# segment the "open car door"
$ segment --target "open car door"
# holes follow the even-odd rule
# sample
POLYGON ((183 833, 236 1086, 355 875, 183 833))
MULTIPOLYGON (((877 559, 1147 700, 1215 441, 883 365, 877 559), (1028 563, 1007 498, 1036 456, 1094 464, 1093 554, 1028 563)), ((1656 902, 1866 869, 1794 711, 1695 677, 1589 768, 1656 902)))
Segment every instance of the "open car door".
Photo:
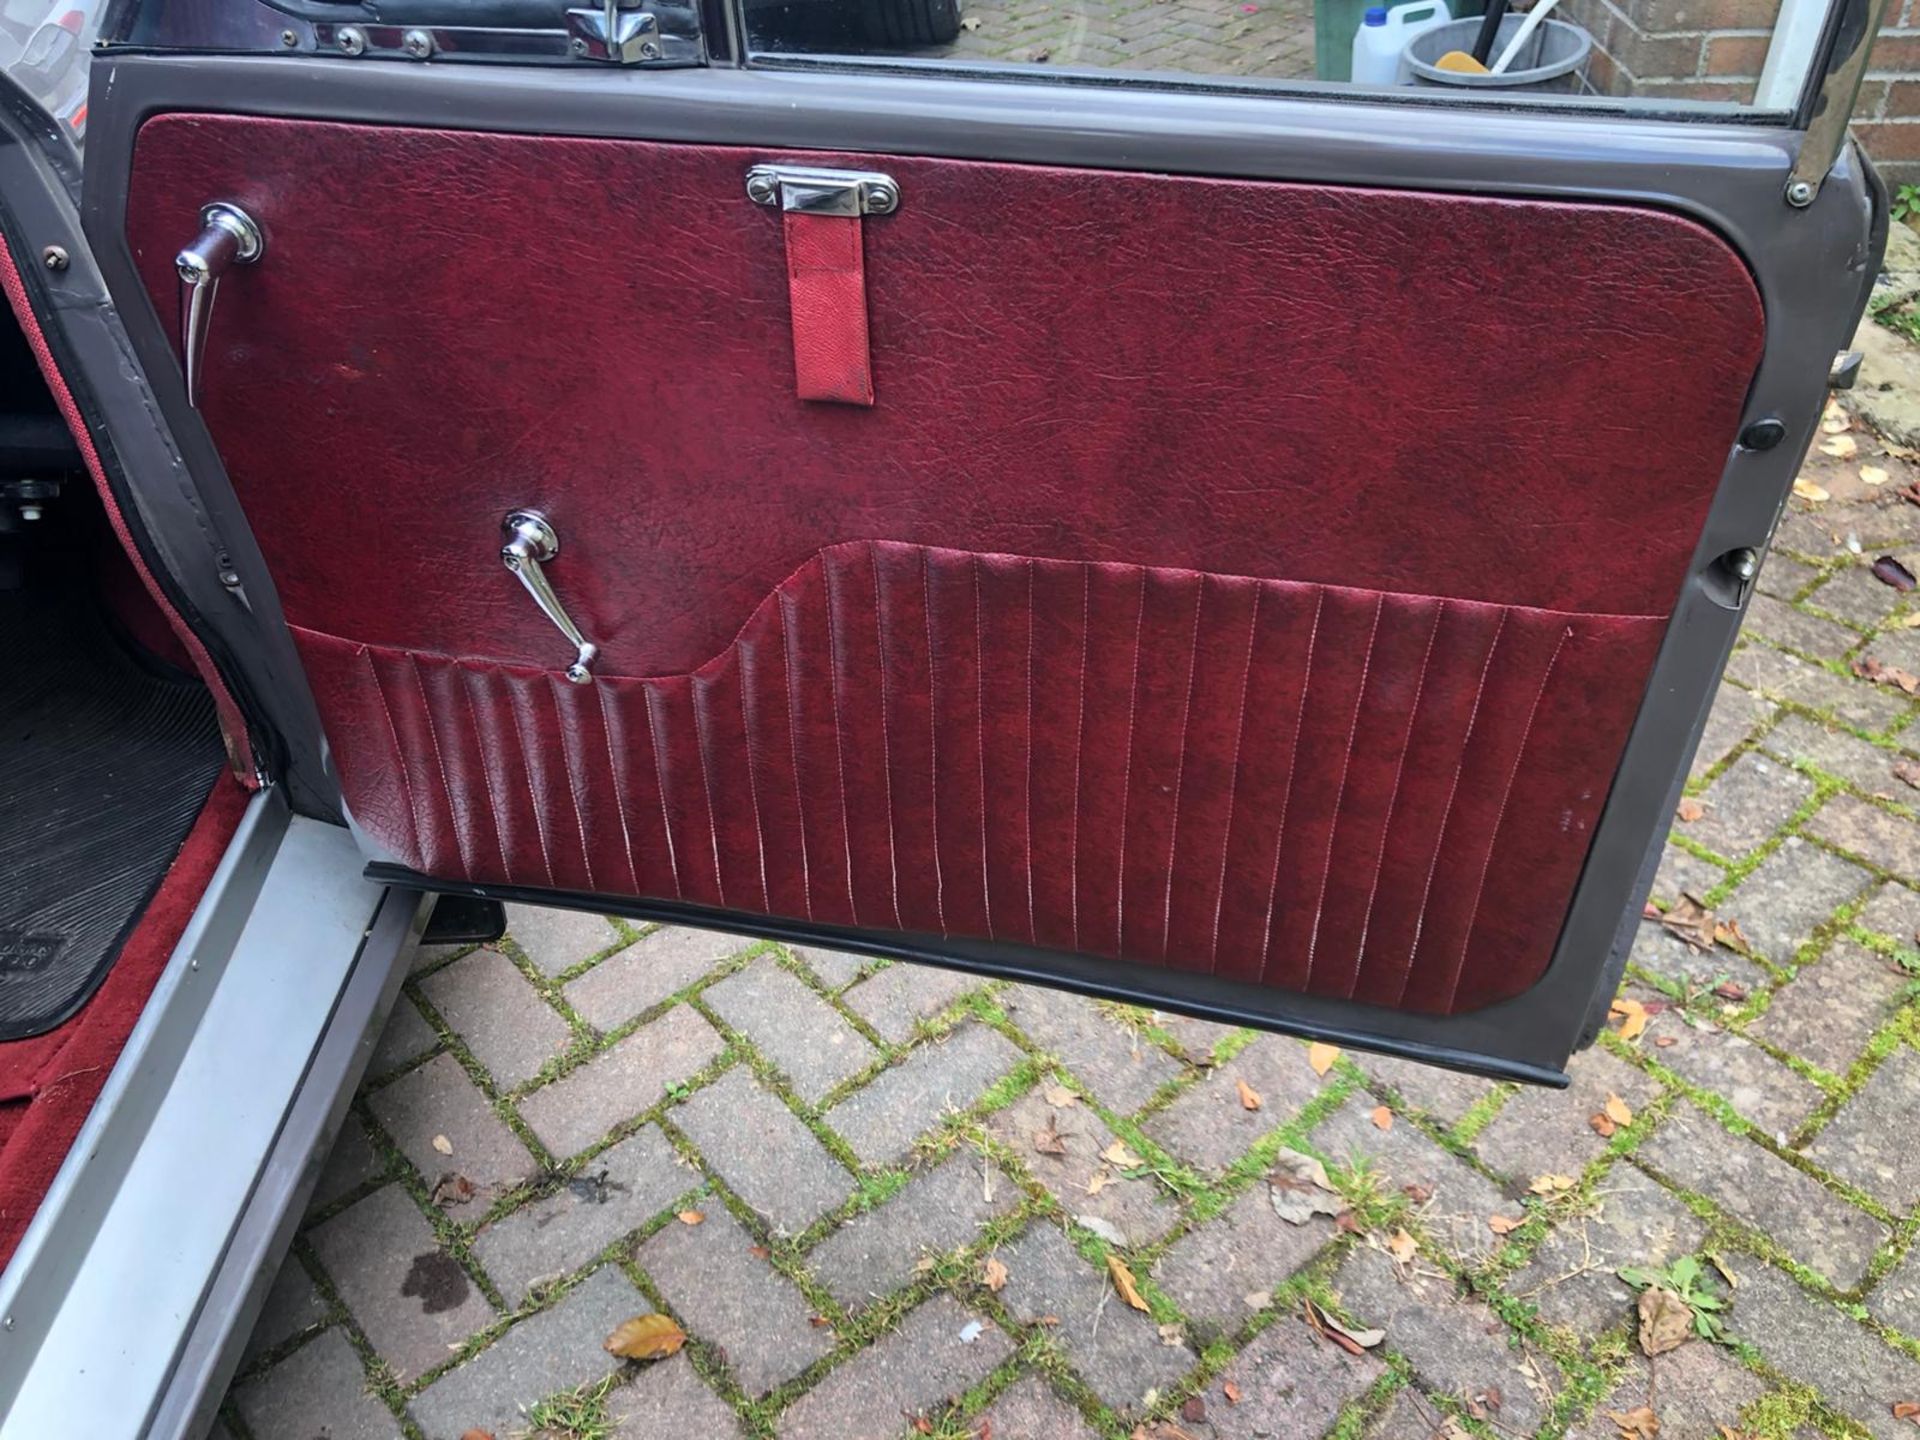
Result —
POLYGON ((1755 107, 1188 79, 761 47, 761 11, 398 1, 220 6, 152 0, 110 14, 93 70, 84 187, 87 236, 192 484, 142 501, 256 718, 259 763, 305 811, 349 820, 377 877, 448 891, 608 910, 950 965, 1550 1083, 1605 1014, 1707 703, 1873 268, 1886 206, 1842 131, 1877 10, 1860 0, 1800 26, 1796 65, 1755 107))

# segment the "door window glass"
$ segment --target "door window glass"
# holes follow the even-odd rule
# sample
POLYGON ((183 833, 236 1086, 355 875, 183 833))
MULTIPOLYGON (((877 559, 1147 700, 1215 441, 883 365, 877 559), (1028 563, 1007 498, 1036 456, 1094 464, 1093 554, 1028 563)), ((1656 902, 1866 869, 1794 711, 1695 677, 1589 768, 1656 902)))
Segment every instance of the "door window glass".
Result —
MULTIPOLYGON (((1670 108, 1791 110, 1826 11, 1816 0, 1514 0, 1489 24, 1486 0, 1405 0, 1376 6, 1368 0, 742 0, 750 49, 761 57, 832 54, 1031 68, 1090 69, 1230 80, 1409 86, 1459 98, 1583 96, 1670 108)), ((1873 105, 1879 87, 1869 84, 1863 95, 1873 105)), ((1896 3, 1888 12, 1891 27, 1902 10, 1896 3)), ((1889 50, 1913 43, 1902 33, 1889 50)))
POLYGON ((77 144, 83 143, 86 123, 88 62, 106 0, 0 0, 0 67, 63 126, 77 144))

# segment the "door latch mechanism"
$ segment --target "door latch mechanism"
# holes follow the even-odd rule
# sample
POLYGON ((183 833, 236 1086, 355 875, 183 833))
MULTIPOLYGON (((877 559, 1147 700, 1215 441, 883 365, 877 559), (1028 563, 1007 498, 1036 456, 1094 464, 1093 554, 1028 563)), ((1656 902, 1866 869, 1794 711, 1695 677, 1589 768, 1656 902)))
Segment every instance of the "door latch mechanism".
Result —
POLYGON ((182 338, 183 360, 189 403, 198 408, 204 364, 205 347, 212 309, 221 278, 233 264, 254 264, 264 251, 264 236, 258 224, 241 208, 225 201, 207 204, 201 211, 203 229, 197 237, 176 256, 175 265, 184 289, 182 312, 182 338))
POLYGON ((560 601, 542 567, 556 558, 561 546, 556 530, 544 516, 533 510, 513 510, 503 520, 503 529, 507 538, 500 554, 505 565, 520 581, 543 613, 577 649, 576 659, 564 671, 567 680, 577 684, 589 684, 593 677, 589 668, 597 654, 597 647, 585 639, 560 601))

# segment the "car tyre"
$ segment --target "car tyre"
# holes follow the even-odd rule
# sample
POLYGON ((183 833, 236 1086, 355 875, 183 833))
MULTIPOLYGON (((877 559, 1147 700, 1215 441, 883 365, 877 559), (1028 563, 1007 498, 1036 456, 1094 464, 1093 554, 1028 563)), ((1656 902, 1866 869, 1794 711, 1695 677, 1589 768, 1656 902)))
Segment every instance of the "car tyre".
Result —
POLYGON ((908 47, 950 43, 958 36, 960 25, 960 0, 861 0, 861 14, 865 40, 871 44, 893 47, 908 47))

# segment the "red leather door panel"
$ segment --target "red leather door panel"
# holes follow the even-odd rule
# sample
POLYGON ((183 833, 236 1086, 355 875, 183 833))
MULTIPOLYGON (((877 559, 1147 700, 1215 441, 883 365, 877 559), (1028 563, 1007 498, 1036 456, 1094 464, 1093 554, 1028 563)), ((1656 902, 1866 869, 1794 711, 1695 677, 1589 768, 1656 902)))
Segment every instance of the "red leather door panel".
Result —
POLYGON ((224 288, 208 354, 205 412, 295 625, 354 816, 389 854, 434 877, 699 902, 733 911, 1023 943, 1446 1014, 1521 992, 1543 971, 1720 472, 1763 336, 1758 297, 1737 255, 1697 223, 1643 209, 870 156, 799 157, 893 174, 901 209, 861 223, 874 405, 820 405, 798 399, 781 216, 746 199, 746 167, 785 156, 715 147, 434 132, 233 117, 163 116, 140 132, 128 234, 164 320, 177 314, 170 258, 207 197, 241 202, 268 230, 269 258, 224 288), (546 512, 564 539, 550 576, 601 655, 591 687, 560 678, 570 651, 497 562, 501 516, 520 505, 546 512))

